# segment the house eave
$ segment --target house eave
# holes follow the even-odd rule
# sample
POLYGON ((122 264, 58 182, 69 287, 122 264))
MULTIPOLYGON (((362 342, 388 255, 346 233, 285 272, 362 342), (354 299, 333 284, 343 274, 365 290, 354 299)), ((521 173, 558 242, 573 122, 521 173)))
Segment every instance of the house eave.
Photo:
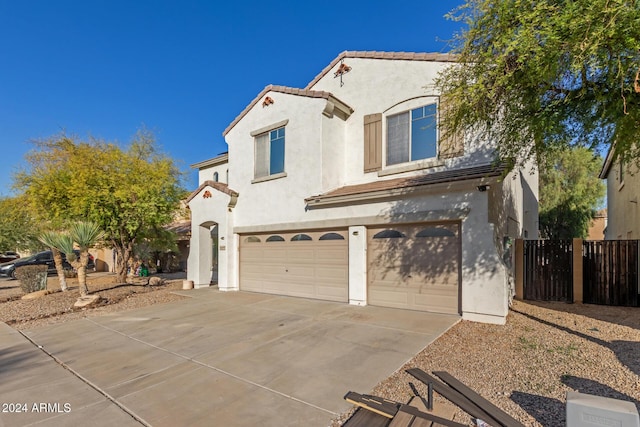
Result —
POLYGON ((223 164, 228 163, 228 153, 224 153, 220 155, 213 158, 192 164, 189 166, 193 169, 199 169, 207 167, 217 166, 223 164))
POLYGON ((607 179, 609 172, 613 162, 614 152, 614 144, 612 144, 609 148, 609 149, 605 158, 602 169, 599 175, 600 180, 601 179, 607 179))
POLYGON ((477 187, 485 185, 490 185, 499 181, 499 177, 495 176, 493 177, 485 177, 453 182, 435 183, 407 187, 364 192, 355 194, 328 196, 320 196, 310 197, 304 200, 309 208, 365 203, 408 197, 425 194, 441 194, 454 192, 477 191, 477 187))

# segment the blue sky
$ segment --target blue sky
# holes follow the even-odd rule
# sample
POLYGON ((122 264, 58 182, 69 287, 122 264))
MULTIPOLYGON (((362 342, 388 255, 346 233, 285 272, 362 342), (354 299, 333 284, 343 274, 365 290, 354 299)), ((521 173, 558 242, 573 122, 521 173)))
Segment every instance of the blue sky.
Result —
POLYGON ((94 0, 38 0, 30 1, 0 0, 0 145, 4 159, 0 164, 0 195, 10 195, 11 176, 24 162, 24 154, 33 147, 29 141, 65 132, 82 138, 95 137, 125 145, 142 125, 154 132, 161 147, 187 175, 184 185, 189 191, 197 186, 197 174, 188 165, 216 156, 227 150, 222 131, 268 83, 302 88, 343 50, 445 52, 449 50, 447 42, 460 27, 459 23, 446 20, 443 16, 462 2, 457 0, 388 2, 357 0, 326 2, 252 0, 239 2, 206 1, 94 0))

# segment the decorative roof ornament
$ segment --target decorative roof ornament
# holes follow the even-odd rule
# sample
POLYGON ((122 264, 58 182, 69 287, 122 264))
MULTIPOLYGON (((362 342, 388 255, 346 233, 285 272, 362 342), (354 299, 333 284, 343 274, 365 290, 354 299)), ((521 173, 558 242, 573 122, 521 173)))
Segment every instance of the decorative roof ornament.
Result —
POLYGON ((267 96, 263 99, 262 106, 263 108, 268 106, 272 104, 274 104, 274 100, 271 97, 267 96))
POLYGON ((340 66, 338 68, 334 73, 334 78, 340 77, 340 86, 341 88, 344 84, 342 77, 342 76, 350 71, 353 68, 344 63, 344 59, 342 59, 341 62, 340 66))

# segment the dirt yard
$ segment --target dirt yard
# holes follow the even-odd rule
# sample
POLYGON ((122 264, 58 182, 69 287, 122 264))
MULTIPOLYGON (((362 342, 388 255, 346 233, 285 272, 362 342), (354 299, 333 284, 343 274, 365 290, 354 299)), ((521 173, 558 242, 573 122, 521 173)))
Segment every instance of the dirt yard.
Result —
MULTIPOLYGON (((422 395, 426 397, 426 387, 404 372, 407 368, 418 367, 429 373, 433 371, 447 371, 520 421, 529 426, 565 426, 566 391, 575 391, 630 401, 640 410, 640 308, 614 307, 558 303, 531 303, 515 301, 505 326, 491 325, 462 321, 417 355, 393 375, 379 384, 372 390, 352 390, 357 392, 371 394, 401 402, 408 402, 413 393, 408 383, 414 383, 422 395)), ((458 410, 456 421, 475 425, 469 417, 458 410)), ((333 426, 341 425, 349 416, 349 412, 334 420, 333 426)))
POLYGON ((77 278, 67 279, 69 290, 65 292, 61 292, 57 276, 48 277, 47 289, 52 293, 41 297, 32 299, 21 299, 24 294, 17 280, 0 279, 0 320, 19 330, 34 328, 39 326, 62 322, 89 316, 97 316, 112 312, 120 311, 173 301, 184 298, 171 292, 182 288, 182 281, 185 277, 185 273, 158 275, 165 279, 165 284, 158 286, 147 286, 139 284, 123 284, 117 282, 115 274, 98 272, 99 273, 89 273, 87 282, 90 294, 99 294, 102 301, 95 307, 84 309, 75 309, 73 305, 79 296, 77 278))

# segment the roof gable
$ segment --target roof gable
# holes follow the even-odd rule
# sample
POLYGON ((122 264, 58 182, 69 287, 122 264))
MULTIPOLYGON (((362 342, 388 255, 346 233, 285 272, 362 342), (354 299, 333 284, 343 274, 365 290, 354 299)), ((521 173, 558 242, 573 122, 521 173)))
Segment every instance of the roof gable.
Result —
POLYGON ((269 85, 264 88, 226 128, 223 133, 223 137, 239 122, 243 119, 254 106, 269 92, 275 92, 305 97, 326 99, 335 103, 343 110, 348 117, 354 110, 345 103, 341 101, 329 92, 295 88, 285 86, 269 85))
POLYGON ((238 197, 240 194, 235 191, 230 189, 227 184, 210 180, 206 180, 199 187, 190 194, 186 200, 187 204, 196 196, 206 187, 208 186, 216 190, 228 195, 233 199, 238 197))
POLYGON ((305 88, 309 90, 341 61, 346 58, 363 58, 370 59, 393 60, 428 61, 433 62, 457 62, 457 56, 453 54, 431 53, 399 52, 365 51, 345 51, 340 54, 312 80, 305 88))

